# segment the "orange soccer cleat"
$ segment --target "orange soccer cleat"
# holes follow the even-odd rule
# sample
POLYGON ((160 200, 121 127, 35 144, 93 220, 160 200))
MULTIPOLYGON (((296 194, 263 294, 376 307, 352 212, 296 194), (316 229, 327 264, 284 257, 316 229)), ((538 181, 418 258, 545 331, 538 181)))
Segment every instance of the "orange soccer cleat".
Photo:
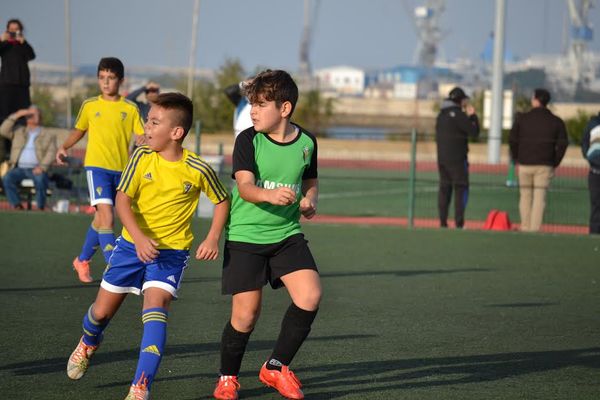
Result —
POLYGON ((73 261, 73 268, 77 273, 80 281, 86 283, 91 283, 93 280, 90 274, 89 260, 80 261, 77 256, 73 261))
POLYGON ((301 383, 292 371, 291 372, 287 366, 282 366, 281 372, 277 370, 269 370, 264 363, 260 371, 259 376, 260 381, 266 385, 266 386, 275 388, 283 397, 290 399, 304 399, 304 395, 300 388, 302 387, 301 383))
POLYGON ((232 376, 222 375, 217 382, 217 385, 213 393, 214 398, 220 400, 238 400, 238 390, 240 387, 236 376, 232 376))

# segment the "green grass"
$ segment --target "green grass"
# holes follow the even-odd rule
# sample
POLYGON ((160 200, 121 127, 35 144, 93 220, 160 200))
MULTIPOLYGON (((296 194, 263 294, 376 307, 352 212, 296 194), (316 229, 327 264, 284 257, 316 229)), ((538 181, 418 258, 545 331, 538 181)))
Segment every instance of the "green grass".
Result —
MULTIPOLYGON (((442 230, 409 230, 388 227, 307 225, 305 231, 322 273, 324 299, 310 336, 292 365, 304 383, 306 399, 593 399, 600 393, 600 358, 598 298, 600 243, 594 237, 442 230)), ((72 382, 65 375, 65 363, 80 335, 82 317, 95 297, 98 284, 80 285, 69 267, 90 219, 82 216, 33 213, 0 213, 1 242, 0 297, 4 317, 0 334, 0 398, 5 399, 123 399, 136 366, 141 329, 140 298, 131 295, 106 331, 105 340, 82 381, 72 382)), ((167 350, 152 391, 155 399, 210 399, 218 366, 220 334, 229 312, 229 298, 220 294, 220 262, 202 263, 194 261, 186 273, 180 300, 174 303, 170 314, 167 350)), ((285 292, 265 290, 263 313, 245 355, 240 379, 243 399, 276 399, 280 398, 257 382, 258 369, 272 348, 282 315, 290 302, 285 292)), ((92 270, 98 278, 103 267, 98 254, 92 270)), ((205 231, 206 221, 195 221, 197 237, 205 231)))
MULTIPOLYGON (((358 216, 406 217, 408 213, 409 186, 408 173, 404 171, 349 170, 329 168, 323 168, 320 172, 320 191, 319 212, 325 214, 358 216)), ((587 225, 589 216, 589 198, 586 178, 576 177, 556 177, 547 193, 547 203, 544 222, 554 224, 587 225)), ((470 192, 466 215, 467 219, 484 220, 490 210, 495 208, 507 211, 513 221, 518 222, 519 216, 518 206, 519 198, 518 188, 505 186, 506 176, 500 175, 470 173, 470 192)), ((437 218, 438 176, 436 172, 417 172, 415 187, 415 218, 437 218)), ((453 216, 453 207, 451 203, 449 215, 453 216)))

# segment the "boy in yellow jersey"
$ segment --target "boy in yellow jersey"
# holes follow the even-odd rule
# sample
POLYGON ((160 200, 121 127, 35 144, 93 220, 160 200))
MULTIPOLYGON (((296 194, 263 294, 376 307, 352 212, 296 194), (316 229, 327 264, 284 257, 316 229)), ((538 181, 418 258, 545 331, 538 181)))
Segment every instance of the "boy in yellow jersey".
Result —
POLYGON ((86 371, 91 357, 99 346, 104 330, 128 293, 144 294, 142 317, 144 327, 137 369, 127 399, 147 400, 165 347, 167 314, 170 302, 176 296, 189 256, 189 249, 192 243, 191 220, 197 206, 200 192, 204 192, 211 201, 216 204, 211 226, 205 239, 199 246, 195 255, 198 260, 215 260, 218 255, 218 242, 228 217, 229 209, 228 194, 212 168, 196 154, 189 152, 182 147, 183 140, 191 125, 193 107, 189 98, 177 93, 166 93, 158 96, 156 103, 151 108, 146 125, 147 146, 138 147, 130 158, 117 189, 116 210, 124 228, 118 239, 95 300, 83 319, 83 336, 68 361, 67 374, 72 379, 80 379, 86 371))
POLYGON ((139 145, 143 140, 143 126, 137 106, 132 102, 119 95, 119 89, 124 79, 124 66, 118 58, 109 57, 100 59, 97 72, 100 95, 86 100, 81 106, 72 132, 56 153, 56 162, 62 166, 68 150, 78 142, 88 133, 88 139, 84 164, 86 172, 91 205, 96 208, 94 218, 87 232, 81 252, 72 262, 81 282, 92 282, 89 263, 97 248, 100 247, 107 263, 115 244, 113 229, 113 209, 117 185, 128 158, 132 133, 136 134, 136 141, 139 145))

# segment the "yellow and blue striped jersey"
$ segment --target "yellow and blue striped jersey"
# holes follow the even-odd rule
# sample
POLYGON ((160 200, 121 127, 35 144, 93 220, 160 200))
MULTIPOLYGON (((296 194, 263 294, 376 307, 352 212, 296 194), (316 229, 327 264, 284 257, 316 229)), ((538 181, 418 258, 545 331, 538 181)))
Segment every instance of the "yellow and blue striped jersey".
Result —
MULTIPOLYGON (((184 149, 183 156, 179 161, 173 162, 168 161, 146 146, 138 147, 129 160, 117 188, 132 199, 132 210, 138 225, 145 235, 159 243, 158 249, 188 250, 193 240, 191 228, 191 220, 198 203, 200 192, 204 192, 211 201, 216 204, 225 200, 228 196, 227 191, 210 165, 197 155, 184 149)), ((124 227, 121 235, 127 240, 133 243, 133 239, 124 227)))
POLYGON ((101 168, 113 171, 121 172, 126 165, 129 154, 129 147, 132 132, 138 135, 144 134, 143 124, 137 106, 132 102, 122 97, 117 101, 106 101, 101 95, 86 100, 81 107, 75 122, 75 129, 88 133, 88 140, 85 158, 83 166, 101 168))

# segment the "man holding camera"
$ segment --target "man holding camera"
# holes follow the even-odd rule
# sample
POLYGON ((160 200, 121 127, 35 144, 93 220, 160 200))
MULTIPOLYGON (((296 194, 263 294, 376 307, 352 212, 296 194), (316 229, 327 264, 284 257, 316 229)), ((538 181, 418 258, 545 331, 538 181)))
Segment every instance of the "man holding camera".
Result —
MULTIPOLYGON (((0 123, 9 115, 15 111, 29 107, 31 104, 29 89, 30 83, 30 74, 28 62, 35 58, 35 54, 31 46, 25 39, 23 32, 23 24, 17 19, 10 19, 7 24, 6 31, 0 35, 0 58, 1 62, 0 73, 0 123)), ((5 159, 10 150, 10 142, 3 139, 0 142, 0 162, 5 159)))

